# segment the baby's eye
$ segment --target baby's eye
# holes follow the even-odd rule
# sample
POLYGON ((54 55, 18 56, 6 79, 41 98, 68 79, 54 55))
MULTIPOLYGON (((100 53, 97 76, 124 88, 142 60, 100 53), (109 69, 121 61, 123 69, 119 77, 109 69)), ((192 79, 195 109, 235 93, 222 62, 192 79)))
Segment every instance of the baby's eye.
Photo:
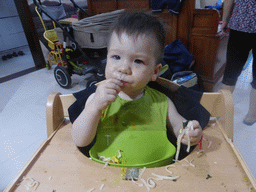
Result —
POLYGON ((138 59, 137 58, 134 62, 138 64, 144 64, 144 62, 142 60, 138 59))
POLYGON ((112 58, 118 60, 120 59, 120 56, 116 55, 113 55, 112 58))

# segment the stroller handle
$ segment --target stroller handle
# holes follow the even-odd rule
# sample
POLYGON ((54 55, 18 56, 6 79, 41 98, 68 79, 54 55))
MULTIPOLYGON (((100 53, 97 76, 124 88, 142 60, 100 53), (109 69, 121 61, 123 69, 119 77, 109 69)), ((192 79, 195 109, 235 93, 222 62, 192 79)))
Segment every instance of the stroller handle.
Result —
MULTIPOLYGON (((41 0, 33 0, 34 4, 37 6, 42 5, 41 0), (38 1, 38 2, 37 3, 37 1, 38 1)), ((59 4, 61 4, 61 0, 59 0, 59 4)))
MULTIPOLYGON (((72 3, 74 7, 75 8, 80 10, 84 13, 89 17, 91 16, 89 13, 79 6, 77 4, 74 0, 70 0, 72 3)), ((42 0, 33 0, 33 1, 35 5, 35 6, 40 7, 41 4, 42 6, 41 1, 42 0)), ((60 0, 60 4, 61 4, 61 0, 60 0)))
POLYGON ((40 3, 36 1, 38 0, 33 0, 33 2, 35 5, 35 6, 39 7, 40 5, 38 4, 40 3))
POLYGON ((76 4, 74 0, 70 0, 73 4, 74 8, 78 9, 82 11, 84 13, 89 17, 91 16, 89 13, 82 8, 76 4))

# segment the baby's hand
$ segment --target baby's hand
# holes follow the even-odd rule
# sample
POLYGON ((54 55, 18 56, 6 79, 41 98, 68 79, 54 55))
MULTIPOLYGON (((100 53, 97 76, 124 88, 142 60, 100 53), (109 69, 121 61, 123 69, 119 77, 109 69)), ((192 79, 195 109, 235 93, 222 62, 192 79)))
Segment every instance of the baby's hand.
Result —
POLYGON ((187 124, 189 125, 185 128, 185 133, 183 137, 182 138, 181 142, 184 144, 188 145, 188 135, 189 137, 191 147, 193 145, 199 144, 198 143, 201 139, 203 134, 202 131, 202 129, 198 121, 194 120, 189 122, 192 122, 187 124), (192 125, 191 127, 191 123, 192 125))
POLYGON ((95 108, 101 111, 106 109, 110 102, 114 102, 116 99, 118 94, 121 90, 121 86, 123 86, 123 83, 120 81, 116 79, 108 79, 99 83, 97 87, 96 91, 93 98, 91 102, 92 102, 95 108))

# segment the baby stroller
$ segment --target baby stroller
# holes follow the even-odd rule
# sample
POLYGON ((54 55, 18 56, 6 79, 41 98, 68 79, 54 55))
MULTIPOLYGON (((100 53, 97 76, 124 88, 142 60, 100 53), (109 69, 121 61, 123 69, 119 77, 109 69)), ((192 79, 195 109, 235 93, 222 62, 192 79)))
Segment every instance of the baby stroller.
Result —
MULTIPOLYGON (((54 70, 54 75, 57 82, 61 87, 66 88, 71 88, 71 76, 74 74, 80 75, 93 74, 90 78, 87 83, 87 87, 88 87, 104 79, 105 79, 104 74, 106 62, 106 52, 103 51, 103 54, 101 54, 90 56, 88 53, 92 50, 106 48, 107 41, 107 37, 109 30, 110 24, 125 10, 120 10, 88 17, 76 22, 70 26, 62 26, 58 20, 59 16, 63 15, 59 10, 61 6, 61 2, 56 6, 51 6, 49 10, 49 8, 41 4, 40 0, 32 0, 37 8, 38 12, 45 17, 50 19, 58 26, 54 28, 58 37, 58 39, 63 41, 63 48, 62 52, 64 61, 66 62, 66 66, 57 65, 54 70)), ((78 6, 74 8, 81 8, 78 6)))
MULTIPOLYGON (((51 19, 43 14, 41 15, 38 10, 38 8, 39 7, 35 6, 35 10, 38 15, 44 29, 43 38, 48 41, 48 46, 50 49, 48 56, 48 60, 46 64, 47 69, 49 69, 52 67, 52 63, 55 64, 62 66, 65 66, 66 64, 62 57, 63 55, 63 46, 59 41, 55 30, 53 29, 47 29, 46 25, 45 25, 44 21, 51 21, 51 19)), ((60 19, 66 16, 66 14, 63 7, 59 6, 55 6, 57 7, 58 11, 56 11, 54 17, 60 19)), ((56 28, 56 26, 54 22, 52 22, 54 28, 56 28)), ((39 0, 40 5, 41 3, 41 1, 39 0)))

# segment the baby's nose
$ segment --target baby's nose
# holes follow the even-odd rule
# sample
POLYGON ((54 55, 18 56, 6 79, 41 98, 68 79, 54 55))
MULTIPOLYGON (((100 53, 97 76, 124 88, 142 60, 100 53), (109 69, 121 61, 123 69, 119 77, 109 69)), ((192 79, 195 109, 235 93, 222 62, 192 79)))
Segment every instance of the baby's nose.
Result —
POLYGON ((131 72, 131 67, 129 63, 127 62, 123 62, 123 63, 119 68, 119 72, 123 73, 124 74, 129 74, 130 76, 131 72))

